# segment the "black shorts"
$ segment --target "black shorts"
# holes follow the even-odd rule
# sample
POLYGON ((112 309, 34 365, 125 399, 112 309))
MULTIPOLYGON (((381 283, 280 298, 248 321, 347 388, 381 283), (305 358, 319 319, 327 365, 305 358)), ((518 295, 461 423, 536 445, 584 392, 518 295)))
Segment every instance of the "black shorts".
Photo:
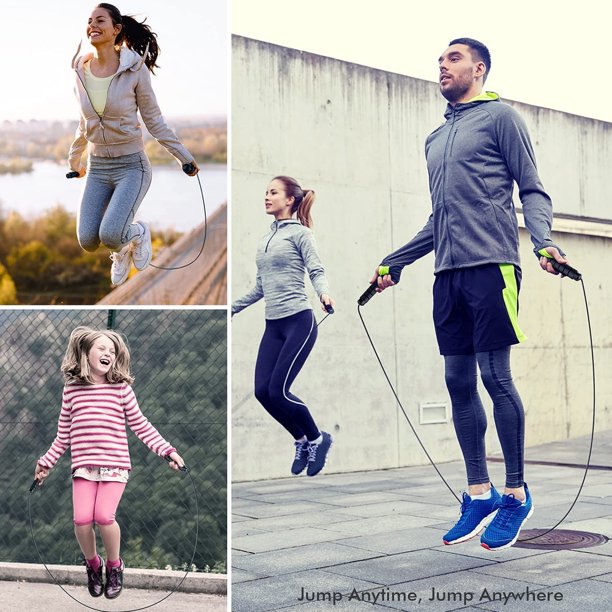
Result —
POLYGON ((487 264, 479 266, 439 272, 436 276, 433 289, 433 317, 439 349, 442 355, 463 355, 495 350, 524 341, 526 337, 518 326, 518 297, 521 279, 521 269, 511 264, 487 264))

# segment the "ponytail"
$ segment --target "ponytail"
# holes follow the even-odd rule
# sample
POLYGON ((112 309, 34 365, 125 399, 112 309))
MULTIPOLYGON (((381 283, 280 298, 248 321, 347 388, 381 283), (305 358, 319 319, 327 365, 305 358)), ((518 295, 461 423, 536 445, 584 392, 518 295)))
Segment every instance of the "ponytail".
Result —
POLYGON ((297 213, 297 217, 301 224, 311 229, 313 222, 310 213, 315 197, 315 192, 312 190, 303 190, 304 194, 303 198, 297 206, 294 203, 294 209, 297 213))
POLYGON ((112 4, 104 3, 100 3, 96 7, 105 9, 109 14, 114 25, 120 25, 121 29, 115 40, 115 45, 125 44, 130 49, 142 56, 146 55, 144 59, 146 65, 149 70, 154 73, 154 68, 159 67, 156 62, 160 51, 157 41, 157 35, 153 32, 149 26, 145 24, 146 19, 140 22, 128 15, 121 15, 120 11, 112 4))
POLYGON ((291 214, 296 214, 300 223, 306 227, 311 228, 313 224, 310 212, 315 200, 315 194, 314 190, 306 189, 301 188, 295 179, 287 176, 277 176, 272 180, 278 180, 283 183, 287 197, 294 197, 294 202, 291 209, 291 214))

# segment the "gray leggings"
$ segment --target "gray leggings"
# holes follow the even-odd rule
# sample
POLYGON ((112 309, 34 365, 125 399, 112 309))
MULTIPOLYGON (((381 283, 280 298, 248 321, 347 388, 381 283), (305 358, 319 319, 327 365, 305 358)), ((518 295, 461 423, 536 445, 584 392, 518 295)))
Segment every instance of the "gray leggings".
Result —
POLYGON ((117 251, 141 234, 140 226, 133 223, 134 216, 150 185, 152 173, 150 163, 144 152, 111 158, 89 156, 86 184, 77 220, 77 234, 80 245, 85 251, 94 251, 102 244, 111 250, 117 251))
POLYGON ((523 486, 524 448, 524 431, 525 425, 523 404, 513 383, 510 367, 510 346, 497 350, 467 355, 445 356, 445 378, 452 404, 454 426, 465 461, 469 485, 489 483, 486 459, 485 434, 487 427, 487 418, 477 390, 477 375, 476 366, 478 365, 484 385, 493 402, 493 412, 498 436, 501 444, 506 470, 506 488, 517 488, 523 486))

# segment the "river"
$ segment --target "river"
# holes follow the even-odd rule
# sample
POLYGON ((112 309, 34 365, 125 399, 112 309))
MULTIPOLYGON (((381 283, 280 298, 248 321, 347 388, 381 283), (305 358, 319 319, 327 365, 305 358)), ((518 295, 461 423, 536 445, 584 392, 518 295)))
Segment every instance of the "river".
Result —
MULTIPOLYGON (((39 161, 34 163, 32 172, 15 175, 0 175, 0 205, 3 213, 13 210, 28 218, 36 217, 43 211, 60 204, 70 212, 77 212, 85 184, 85 179, 66 180, 65 175, 67 171, 65 165, 49 161, 39 161)), ((152 228, 159 230, 172 228, 180 232, 188 231, 203 221, 203 210, 197 179, 184 174, 178 164, 153 166, 153 181, 136 217, 148 222, 152 228)), ((227 200, 227 172, 225 164, 203 164, 199 174, 209 215, 221 204, 227 200)))

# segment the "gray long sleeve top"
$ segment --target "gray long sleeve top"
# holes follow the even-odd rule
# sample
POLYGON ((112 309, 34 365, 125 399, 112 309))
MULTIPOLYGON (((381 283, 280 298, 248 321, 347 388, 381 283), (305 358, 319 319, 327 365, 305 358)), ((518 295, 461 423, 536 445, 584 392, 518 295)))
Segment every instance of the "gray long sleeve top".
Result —
POLYGON ((295 219, 289 219, 273 222, 270 231, 261 239, 256 254, 257 274, 255 287, 245 295, 232 303, 232 316, 261 299, 265 298, 265 319, 277 319, 289 316, 312 307, 305 291, 305 275, 307 271, 318 296, 329 293, 325 272, 318 255, 312 231, 295 219))
POLYGON ((537 253, 542 248, 554 245, 550 237, 552 221, 552 204, 538 176, 534 154, 525 123, 518 113, 510 106, 501 102, 496 94, 488 92, 471 101, 447 107, 445 114, 446 122, 428 136, 426 143, 426 155, 432 204, 432 213, 423 229, 409 242, 385 258, 382 265, 404 267, 435 249, 435 272, 492 263, 511 263, 519 266, 519 240, 517 219, 512 198, 514 180, 518 186, 526 225, 537 253))

